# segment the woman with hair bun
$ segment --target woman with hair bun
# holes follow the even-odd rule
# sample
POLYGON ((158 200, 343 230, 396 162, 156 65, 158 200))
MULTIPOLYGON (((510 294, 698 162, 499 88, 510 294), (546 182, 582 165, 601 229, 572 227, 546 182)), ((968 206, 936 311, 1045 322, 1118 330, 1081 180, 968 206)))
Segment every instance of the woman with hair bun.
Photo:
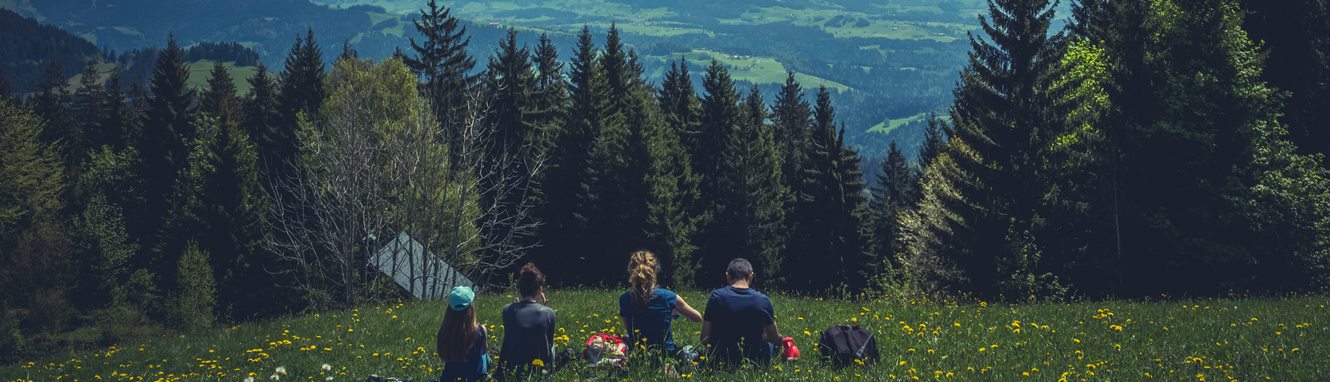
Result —
POLYGON ((657 276, 659 272, 659 264, 654 254, 645 250, 640 250, 631 254, 628 266, 629 290, 620 297, 620 313, 627 335, 627 343, 631 344, 631 348, 636 348, 640 345, 648 348, 661 350, 672 356, 679 355, 672 333, 672 319, 681 316, 692 322, 702 322, 702 314, 687 304, 682 297, 671 291, 657 286, 657 276))

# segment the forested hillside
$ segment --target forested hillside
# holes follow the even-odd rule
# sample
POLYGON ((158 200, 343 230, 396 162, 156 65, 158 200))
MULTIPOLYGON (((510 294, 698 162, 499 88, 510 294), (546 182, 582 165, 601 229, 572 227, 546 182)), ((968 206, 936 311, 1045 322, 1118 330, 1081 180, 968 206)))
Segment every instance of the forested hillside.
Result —
POLYGON ((493 45, 457 16, 456 9, 431 1, 412 18, 416 36, 386 59, 362 55, 352 44, 329 53, 325 36, 305 28, 272 68, 260 64, 241 78, 232 66, 213 60, 204 84, 191 75, 193 58, 252 63, 260 53, 225 44, 185 46, 166 36, 162 48, 121 54, 113 67, 152 68, 144 86, 126 88, 119 69, 103 80, 94 62, 70 87, 63 76, 51 76, 31 94, 0 94, 0 355, 7 356, 300 312, 350 307, 403 297, 372 260, 396 242, 414 241, 401 264, 445 262, 482 286, 506 286, 513 267, 535 261, 557 286, 614 286, 621 283, 626 254, 648 248, 661 259, 660 284, 680 288, 716 286, 726 261, 746 256, 759 268, 758 287, 821 296, 919 296, 1032 302, 1087 298, 1161 298, 1324 291, 1330 284, 1330 190, 1322 106, 1329 78, 1323 41, 1287 32, 1268 20, 1289 17, 1310 31, 1330 24, 1324 0, 1299 0, 1296 7, 1264 7, 1233 0, 1082 0, 1071 4, 1069 26, 1049 0, 992 0, 977 30, 963 38, 969 57, 943 116, 915 118, 923 127, 919 149, 888 143, 883 160, 869 160, 851 143, 845 110, 860 103, 837 101, 834 85, 807 87, 799 72, 785 71, 774 87, 742 82, 725 56, 670 56, 656 82, 646 66, 650 54, 626 42, 627 32, 612 24, 602 32, 583 25, 570 45, 510 29, 493 45))
MULTIPOLYGON (((944 111, 959 70, 965 63, 965 33, 977 28, 976 16, 987 9, 981 0, 804 1, 765 1, 734 3, 690 1, 666 2, 593 0, 552 0, 544 1, 446 1, 477 44, 469 54, 485 58, 507 29, 514 26, 523 40, 533 40, 543 33, 560 46, 572 46, 583 25, 603 34, 616 23, 626 45, 639 52, 646 80, 655 83, 662 81, 670 62, 682 57, 702 68, 715 58, 725 65, 741 88, 756 85, 765 93, 774 93, 783 84, 786 72, 792 70, 805 89, 827 84, 847 126, 847 142, 873 161, 885 157, 888 143, 894 140, 905 147, 911 160, 921 142, 925 116, 944 111)), ((66 29, 114 52, 157 47, 171 33, 186 47, 199 42, 238 42, 256 51, 272 67, 282 59, 286 47, 309 27, 319 34, 326 61, 332 61, 345 43, 363 56, 384 59, 421 36, 411 26, 424 2, 416 0, 163 1, 159 0, 0 0, 0 6, 66 29)), ((700 71, 695 71, 694 83, 700 83, 700 71)))
POLYGON ((0 51, 5 53, 0 59, 0 72, 8 81, 6 91, 17 91, 24 92, 37 86, 45 72, 52 68, 52 63, 63 73, 75 73, 82 69, 85 60, 99 60, 101 52, 95 45, 55 27, 44 25, 5 9, 0 9, 0 51))

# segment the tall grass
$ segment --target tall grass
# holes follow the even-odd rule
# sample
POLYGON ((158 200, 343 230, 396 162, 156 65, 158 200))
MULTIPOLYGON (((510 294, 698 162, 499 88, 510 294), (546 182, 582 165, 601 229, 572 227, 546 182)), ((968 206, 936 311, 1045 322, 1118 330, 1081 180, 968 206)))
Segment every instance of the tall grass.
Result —
MULTIPOLYGON (((680 366, 681 378, 704 380, 1026 380, 1314 381, 1330 380, 1330 298, 1318 296, 1271 299, 1221 299, 1154 303, 1122 302, 1017 305, 849 301, 773 296, 781 333, 795 338, 805 357, 795 363, 776 362, 767 368, 752 367, 734 371, 680 366), (840 323, 858 323, 877 334, 883 359, 873 365, 835 369, 816 358, 816 335, 823 328, 840 323)), ((443 304, 407 302, 238 325, 122 344, 95 351, 71 352, 0 368, 0 381, 63 381, 244 380, 270 381, 278 366, 287 371, 280 380, 363 381, 370 373, 429 381, 441 366, 434 354, 434 337, 442 316, 443 304)), ((558 346, 577 348, 593 332, 622 332, 617 316, 617 291, 549 291, 550 305, 558 311, 558 346)), ((554 380, 667 380, 661 363, 638 363, 626 372, 595 371, 575 362, 550 376, 554 380)), ((490 328, 489 346, 498 349, 503 331, 498 312, 514 296, 482 292, 478 297, 479 319, 490 328)), ((673 327, 680 345, 696 345, 700 325, 678 320, 673 327)), ((681 293, 697 308, 706 306, 704 292, 681 293)))

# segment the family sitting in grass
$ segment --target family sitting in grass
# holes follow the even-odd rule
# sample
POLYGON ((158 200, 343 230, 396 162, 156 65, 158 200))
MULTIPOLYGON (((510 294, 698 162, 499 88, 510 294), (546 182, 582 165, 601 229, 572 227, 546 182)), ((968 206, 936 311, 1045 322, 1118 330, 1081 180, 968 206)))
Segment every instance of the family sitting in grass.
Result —
MULTIPOLYGON (((650 351, 688 362, 704 362, 710 365, 733 367, 745 361, 766 365, 777 354, 782 340, 776 325, 773 305, 768 297, 750 287, 756 275, 750 262, 742 258, 732 260, 724 273, 728 286, 712 291, 704 313, 700 313, 674 292, 657 285, 658 261, 650 251, 638 251, 631 254, 628 265, 629 290, 619 297, 619 310, 629 351, 650 351), (679 317, 702 324, 700 339, 704 347, 701 352, 689 346, 678 347, 674 340, 672 322, 679 317)), ((554 345, 556 314, 548 305, 543 288, 545 277, 534 264, 527 264, 519 271, 517 279, 518 300, 504 307, 502 313, 504 334, 497 365, 497 376, 521 375, 542 368, 555 368, 573 357, 557 354, 554 345)), ((487 342, 488 330, 476 320, 475 293, 470 287, 460 286, 452 289, 442 324, 437 334, 437 353, 444 364, 440 381, 484 381, 492 365, 487 342)))

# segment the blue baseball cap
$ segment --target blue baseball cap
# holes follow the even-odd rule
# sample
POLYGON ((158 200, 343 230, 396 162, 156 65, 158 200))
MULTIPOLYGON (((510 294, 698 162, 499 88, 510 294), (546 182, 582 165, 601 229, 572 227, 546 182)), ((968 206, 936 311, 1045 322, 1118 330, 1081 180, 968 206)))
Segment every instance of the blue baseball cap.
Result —
POLYGON ((455 311, 463 311, 470 307, 475 297, 475 294, 471 287, 464 286, 457 286, 452 289, 449 298, 449 308, 455 311))

